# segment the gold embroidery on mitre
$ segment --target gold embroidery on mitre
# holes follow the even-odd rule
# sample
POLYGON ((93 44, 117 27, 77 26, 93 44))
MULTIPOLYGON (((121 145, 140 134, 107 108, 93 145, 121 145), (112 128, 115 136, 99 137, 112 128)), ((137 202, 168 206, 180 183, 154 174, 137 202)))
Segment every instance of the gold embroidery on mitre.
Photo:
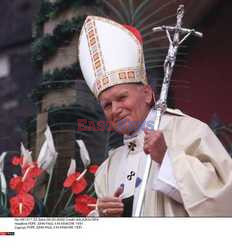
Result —
MULTIPOLYGON (((95 21, 94 19, 90 17, 91 18, 87 18, 85 28, 85 32, 86 32, 89 49, 92 63, 94 72, 96 78, 104 74, 105 70, 104 62, 102 56, 100 45, 97 33, 95 21)), ((99 82, 98 84, 97 89, 99 88, 99 82)))
POLYGON ((100 93, 101 92, 107 88, 111 87, 115 85, 126 83, 142 82, 143 84, 147 84, 146 73, 143 69, 133 69, 129 68, 131 69, 119 70, 113 71, 105 73, 103 76, 98 77, 95 83, 96 83, 96 90, 95 94, 97 97, 100 93))
POLYGON ((127 75, 129 79, 135 79, 135 75, 134 71, 130 71, 126 73, 128 74, 127 75))
POLYGON ((126 79, 127 77, 126 76, 126 72, 120 72, 122 73, 118 73, 119 77, 119 79, 126 79))
POLYGON ((91 60, 92 61, 93 71, 95 76, 95 80, 94 87, 93 91, 96 97, 104 90, 112 86, 125 83, 142 82, 143 84, 147 84, 146 74, 145 69, 143 53, 142 47, 140 43, 131 32, 126 29, 121 25, 110 20, 100 17, 89 17, 86 21, 85 28, 91 60), (138 53, 137 62, 138 66, 134 68, 120 69, 113 71, 106 72, 105 65, 99 41, 98 34, 96 27, 96 21, 98 20, 103 21, 115 26, 127 33, 135 41, 138 46, 138 53))
POLYGON ((102 83, 103 81, 103 85, 105 85, 109 83, 109 79, 110 78, 106 77, 104 79, 103 77, 102 83))

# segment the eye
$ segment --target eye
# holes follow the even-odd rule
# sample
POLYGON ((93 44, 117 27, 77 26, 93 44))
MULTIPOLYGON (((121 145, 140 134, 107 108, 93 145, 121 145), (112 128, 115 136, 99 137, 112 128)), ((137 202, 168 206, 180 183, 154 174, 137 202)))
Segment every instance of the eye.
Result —
POLYGON ((120 101, 124 101, 128 96, 126 94, 124 95, 119 96, 119 99, 120 101))
POLYGON ((104 111, 105 110, 107 110, 111 107, 111 103, 105 103, 103 106, 104 111))

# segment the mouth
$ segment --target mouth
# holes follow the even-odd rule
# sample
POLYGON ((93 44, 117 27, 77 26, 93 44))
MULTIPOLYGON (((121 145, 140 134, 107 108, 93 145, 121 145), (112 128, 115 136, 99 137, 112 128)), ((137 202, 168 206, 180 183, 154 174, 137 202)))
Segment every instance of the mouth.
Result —
POLYGON ((116 118, 113 122, 116 124, 118 124, 123 122, 127 122, 128 118, 127 120, 128 115, 125 116, 117 119, 116 118))

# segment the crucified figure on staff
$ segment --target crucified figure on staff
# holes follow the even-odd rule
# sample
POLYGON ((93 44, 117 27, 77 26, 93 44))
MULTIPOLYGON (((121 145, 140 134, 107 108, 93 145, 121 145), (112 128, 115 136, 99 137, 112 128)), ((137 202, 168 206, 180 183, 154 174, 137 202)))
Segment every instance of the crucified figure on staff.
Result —
POLYGON ((164 26, 152 28, 154 32, 161 31, 166 31, 167 36, 169 41, 169 49, 164 65, 165 69, 168 63, 172 67, 174 67, 177 51, 179 46, 192 34, 198 37, 203 37, 203 34, 194 30, 195 29, 190 29, 182 28, 182 21, 184 14, 184 5, 180 5, 177 11, 177 23, 175 27, 169 26, 164 26), (174 35, 172 39, 170 32, 170 31, 174 31, 174 35), (180 41, 180 34, 185 34, 185 35, 180 41))
MULTIPOLYGON (((152 28, 154 32, 161 31, 166 31, 167 36, 169 41, 169 49, 164 64, 164 77, 161 91, 159 100, 157 101, 155 106, 156 112, 156 116, 154 124, 154 130, 158 130, 161 119, 162 114, 166 111, 167 105, 167 101, 168 91, 169 87, 174 66, 176 61, 176 57, 179 46, 192 34, 199 37, 203 37, 203 34, 194 30, 195 29, 190 29, 182 28, 182 21, 184 14, 184 5, 180 5, 177 11, 177 21, 176 26, 164 26, 152 28), (174 31, 173 39, 171 37, 170 31, 174 31), (185 35, 180 41, 180 35, 185 33, 185 35)), ((141 216, 143 203, 144 202, 145 192, 150 171, 152 162, 151 156, 149 154, 147 157, 146 166, 143 178, 136 208, 134 216, 141 216)))

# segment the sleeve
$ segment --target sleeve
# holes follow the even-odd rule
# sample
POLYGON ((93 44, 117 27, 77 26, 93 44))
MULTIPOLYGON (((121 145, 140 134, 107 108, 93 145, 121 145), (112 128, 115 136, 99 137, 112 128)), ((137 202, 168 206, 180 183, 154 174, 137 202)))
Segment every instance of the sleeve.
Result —
POLYGON ((160 169, 157 177, 154 178, 152 188, 157 191, 161 192, 171 198, 180 203, 182 203, 183 202, 179 191, 177 186, 173 171, 173 168, 171 164, 170 158, 168 154, 168 151, 166 151, 164 158, 160 167, 160 169))
POLYGON ((192 121, 182 124, 175 124, 174 126, 179 129, 174 129, 172 136, 172 143, 168 146, 168 150, 177 186, 182 198, 184 206, 190 216, 232 216, 232 160, 231 158, 215 135, 206 124, 199 122, 194 122, 192 121), (186 131, 191 131, 186 134, 186 131))

